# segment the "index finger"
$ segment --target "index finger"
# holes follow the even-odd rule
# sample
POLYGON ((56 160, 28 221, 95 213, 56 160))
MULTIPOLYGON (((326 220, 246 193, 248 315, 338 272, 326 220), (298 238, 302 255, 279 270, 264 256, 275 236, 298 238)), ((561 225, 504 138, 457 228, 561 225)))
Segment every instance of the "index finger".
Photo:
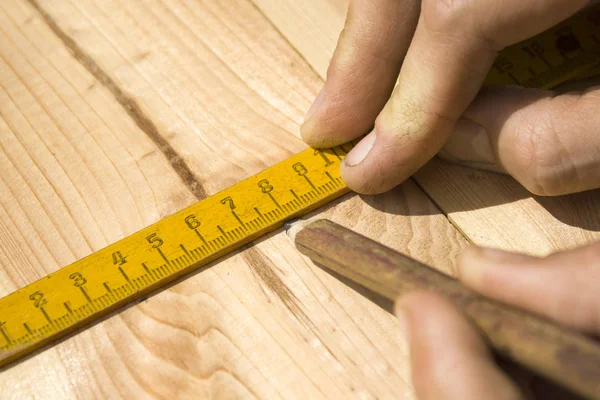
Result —
POLYGON ((401 70, 398 84, 392 96, 377 118, 374 130, 366 137, 348 154, 342 167, 342 177, 352 190, 363 193, 379 193, 389 190, 409 177, 440 150, 457 121, 478 92, 497 54, 502 48, 538 34, 570 16, 587 4, 588 0, 535 0, 531 1, 511 0, 423 0, 421 13, 414 37, 401 70))

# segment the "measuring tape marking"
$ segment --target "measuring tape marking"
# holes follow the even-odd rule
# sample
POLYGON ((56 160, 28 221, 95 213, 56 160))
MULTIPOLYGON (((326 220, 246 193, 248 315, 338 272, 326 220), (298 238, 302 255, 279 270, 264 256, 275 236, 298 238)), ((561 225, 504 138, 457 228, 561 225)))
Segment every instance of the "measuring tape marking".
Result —
POLYGON ((293 219, 349 192, 339 175, 340 162, 355 143, 348 144, 325 150, 308 149, 220 192, 147 227, 0 299, 0 365, 6 364, 60 336, 67 334, 88 322, 109 313, 124 303, 141 297, 175 279, 228 253, 281 226, 288 220, 293 219), (29 307, 30 311, 23 314, 23 307, 29 307))
MULTIPOLYGON (((355 142, 327 150, 308 149, 193 205, 147 227, 0 299, 0 366, 5 365, 117 309, 122 305, 147 294, 283 225, 286 221, 300 216, 349 192, 339 174, 340 163, 355 142)), ((536 37, 502 50, 486 80, 487 85, 518 84, 522 86, 549 88, 578 77, 600 72, 599 62, 600 46, 600 7, 596 6, 581 13, 536 37)))

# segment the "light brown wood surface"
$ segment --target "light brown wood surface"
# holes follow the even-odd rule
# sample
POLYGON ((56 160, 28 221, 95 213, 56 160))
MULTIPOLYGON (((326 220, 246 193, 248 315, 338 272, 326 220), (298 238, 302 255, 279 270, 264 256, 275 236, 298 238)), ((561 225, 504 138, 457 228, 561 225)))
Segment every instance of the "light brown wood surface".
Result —
MULTIPOLYGON (((320 77, 251 1, 145 0, 120 1, 74 0, 9 0, 0 3, 0 295, 6 294, 305 148, 297 129, 322 82, 320 77)), ((129 308, 60 343, 0 372, 0 398, 80 399, 97 398, 412 398, 403 339, 394 318, 309 262, 296 251, 285 234, 278 232, 133 307, 129 308)), ((412 180, 380 197, 347 196, 323 210, 322 214, 451 274, 455 256, 468 243, 412 180)), ((331 11, 344 14, 333 4, 331 11)))
MULTIPOLYGON (((320 86, 345 15, 345 1, 239 0, 7 0, 0 3, 0 296, 10 292, 306 148, 297 129, 320 86)), ((0 398, 86 399, 91 398, 361 398, 413 398, 403 339, 394 318, 300 256, 284 233, 277 232, 215 265, 51 348, 0 372, 0 398)), ((597 239, 598 200, 594 193, 540 201, 532 198, 510 179, 434 162, 400 187, 385 195, 372 197, 348 195, 320 213, 452 275, 457 252, 470 241, 542 254, 597 239), (434 200, 449 215, 457 230, 434 204, 434 200)))

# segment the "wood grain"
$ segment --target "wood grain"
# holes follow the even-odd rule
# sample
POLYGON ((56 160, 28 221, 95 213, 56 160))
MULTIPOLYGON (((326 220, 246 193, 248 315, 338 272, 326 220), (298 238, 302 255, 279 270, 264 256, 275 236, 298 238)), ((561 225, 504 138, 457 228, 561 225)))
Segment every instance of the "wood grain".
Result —
MULTIPOLYGON (((419 185, 462 233, 472 242, 479 245, 495 247, 542 256, 554 252, 587 244, 600 239, 600 198, 598 190, 557 198, 541 198, 533 196, 511 178, 503 175, 469 169, 434 159, 419 171, 414 178, 419 185)), ((273 1, 265 0, 253 0, 262 11, 313 67, 322 79, 326 78, 327 62, 333 53, 339 32, 343 28, 345 15, 338 10, 347 8, 348 0, 312 0, 303 2, 300 7, 292 0, 273 1), (320 17, 306 24, 305 12, 318 8, 320 17), (321 45, 308 47, 305 30, 321 37, 310 39, 321 45)))
POLYGON ((600 373, 600 345, 591 338, 536 315, 482 296, 466 287, 462 283, 358 233, 326 219, 317 219, 309 222, 303 220, 292 225, 287 232, 300 252, 309 257, 326 270, 342 276, 373 292, 392 303, 400 296, 419 290, 434 291, 443 295, 469 316, 484 340, 497 355, 510 360, 545 378, 555 386, 566 388, 582 397, 590 399, 600 399, 600 384, 597 378, 600 373))
MULTIPOLYGON (((304 114, 322 81, 250 1, 171 0, 93 1, 15 0, 0 4, 0 290, 3 295, 225 187, 255 173, 305 147, 297 133, 304 114)), ((207 269, 0 373, 0 392, 7 398, 387 398, 412 397, 403 341, 394 318, 318 268, 294 250, 289 238, 279 231, 207 269)), ((451 274, 456 253, 468 243, 412 181, 381 197, 345 196, 321 214, 451 274)))

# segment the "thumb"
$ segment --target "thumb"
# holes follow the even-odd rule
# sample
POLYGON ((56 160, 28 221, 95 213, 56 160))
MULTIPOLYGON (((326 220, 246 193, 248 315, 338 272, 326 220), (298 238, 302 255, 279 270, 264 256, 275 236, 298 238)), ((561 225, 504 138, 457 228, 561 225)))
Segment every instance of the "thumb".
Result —
POLYGON ((536 195, 559 195, 583 191, 600 187, 600 159, 598 155, 600 147, 600 138, 597 134, 597 128, 600 122, 600 88, 592 88, 585 92, 575 92, 560 94, 556 92, 514 87, 491 87, 483 90, 459 120, 444 147, 439 154, 440 158, 466 166, 510 174, 527 189, 536 195))
POLYGON ((509 400, 522 398, 515 384, 495 365, 491 354, 476 330, 450 301, 436 294, 424 292, 406 294, 400 299, 396 306, 396 311, 408 340, 413 383, 417 396, 420 400, 439 399, 463 399, 467 400, 484 399, 503 399, 509 400))

